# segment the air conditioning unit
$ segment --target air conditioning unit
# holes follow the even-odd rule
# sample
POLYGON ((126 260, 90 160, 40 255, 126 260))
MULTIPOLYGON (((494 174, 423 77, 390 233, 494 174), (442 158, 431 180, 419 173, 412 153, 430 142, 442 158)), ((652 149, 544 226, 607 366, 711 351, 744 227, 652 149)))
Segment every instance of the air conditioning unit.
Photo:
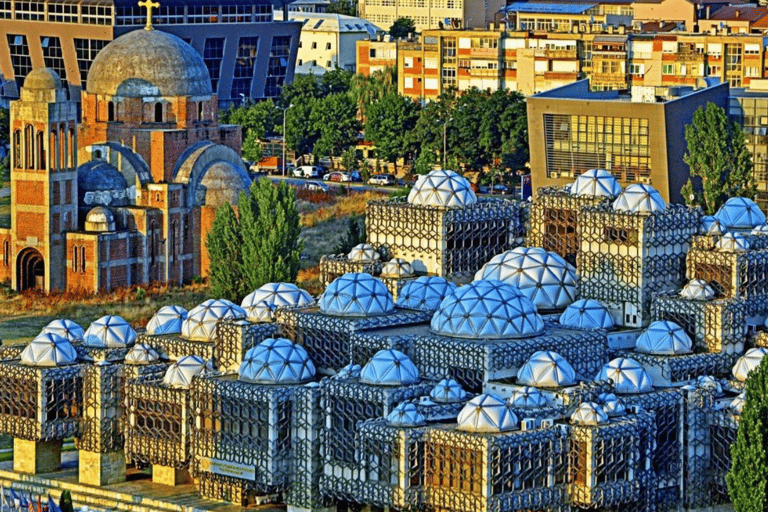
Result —
POLYGON ((638 178, 640 183, 649 185, 653 182, 652 181, 651 177, 647 176, 642 176, 638 178))
POLYGON ((545 419, 541 419, 540 426, 540 428, 544 429, 547 428, 552 428, 554 424, 554 419, 552 418, 543 418, 545 419))
POLYGON ((534 430, 536 427, 536 419, 534 418, 524 418, 521 422, 521 430, 523 431, 534 430))

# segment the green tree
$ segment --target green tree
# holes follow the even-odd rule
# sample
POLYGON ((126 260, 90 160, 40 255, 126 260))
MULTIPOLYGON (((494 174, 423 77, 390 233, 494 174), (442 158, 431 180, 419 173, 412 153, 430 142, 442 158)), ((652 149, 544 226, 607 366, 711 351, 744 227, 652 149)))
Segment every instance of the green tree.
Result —
POLYGON ((294 190, 282 180, 276 187, 267 177, 251 183, 249 196, 242 192, 239 199, 241 244, 238 248, 242 253, 242 275, 243 289, 248 293, 269 282, 293 282, 297 277, 300 265, 300 257, 303 245, 299 238, 300 232, 300 218, 297 210, 294 190))
POLYGON ((333 252, 335 254, 348 254, 351 250, 355 246, 366 241, 365 215, 359 216, 353 213, 349 218, 347 229, 344 235, 334 247, 333 252))
POLYGON ((433 152, 425 148, 419 152, 419 153, 414 163, 413 172, 415 174, 424 175, 429 173, 433 168, 435 161, 435 156, 433 152))
POLYGON ((243 158, 251 162, 257 162, 261 160, 262 154, 262 150, 261 145, 256 135, 255 131, 249 131, 247 135, 244 138, 242 149, 243 158))
POLYGON ((350 91, 352 87, 353 78, 356 73, 337 67, 336 68, 325 73, 320 78, 320 84, 322 96, 324 97, 331 94, 342 93, 346 93, 350 91))
POLYGON ((768 512, 768 358, 764 358, 759 367, 750 372, 746 382, 745 401, 741 414, 735 443, 731 447, 731 468, 726 477, 730 497, 736 512, 768 512))
POLYGON ((9 109, 0 106, 0 145, 5 145, 9 143, 10 139, 10 118, 9 109))
POLYGON ((227 202, 217 210, 211 230, 207 235, 206 244, 210 258, 209 279, 211 286, 211 293, 218 298, 224 298, 239 303, 245 295, 241 274, 242 262, 241 248, 242 244, 239 221, 231 205, 227 202))
POLYGON ((396 19, 389 29, 389 35, 397 39, 406 37, 410 34, 412 34, 416 32, 415 24, 413 20, 409 18, 403 17, 396 19))
POLYGON ((395 94, 388 94, 368 107, 365 126, 366 139, 374 143, 379 157, 393 163, 397 170, 397 159, 406 156, 410 148, 409 144, 410 140, 409 134, 414 127, 418 118, 418 108, 416 103, 405 97, 395 94))
POLYGON ((327 8, 326 12, 330 13, 341 14, 351 16, 356 16, 355 5, 352 1, 348 0, 331 0, 327 8))
POLYGON ((345 170, 350 171, 358 168, 358 162, 357 153, 354 147, 349 147, 342 155, 342 159, 341 164, 345 170))
POLYGON ((357 104, 359 119, 365 120, 367 107, 373 104, 385 96, 391 94, 397 94, 397 73, 395 67, 391 66, 381 70, 376 70, 370 75, 356 74, 352 79, 351 85, 351 90, 357 104))
POLYGON ((286 113, 286 133, 285 138, 287 147, 299 152, 302 155, 307 154, 312 152, 314 145, 319 136, 319 132, 309 120, 311 119, 316 106, 319 100, 313 98, 309 98, 295 104, 286 113))
POLYGON ((694 112, 692 123, 685 128, 685 137, 687 145, 687 152, 682 158, 689 167, 691 177, 681 191, 684 199, 689 205, 701 206, 706 214, 714 214, 728 198, 739 196, 754 199, 756 192, 756 186, 752 172, 753 166, 751 155, 747 149, 743 129, 735 122, 729 121, 725 110, 712 103, 707 103, 706 107, 701 107, 694 112))
POLYGON ((311 113, 310 122, 318 136, 312 151, 318 155, 332 157, 341 155, 345 149, 356 142, 360 127, 356 114, 356 106, 350 94, 346 93, 337 93, 328 96, 318 101, 311 113))

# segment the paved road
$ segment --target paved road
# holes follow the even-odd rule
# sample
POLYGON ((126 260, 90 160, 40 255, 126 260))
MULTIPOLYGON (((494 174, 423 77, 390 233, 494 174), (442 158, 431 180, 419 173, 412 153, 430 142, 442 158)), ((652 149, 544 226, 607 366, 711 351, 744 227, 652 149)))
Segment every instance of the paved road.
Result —
POLYGON ((9 197, 10 195, 10 187, 7 187, 0 189, 0 198, 9 197))

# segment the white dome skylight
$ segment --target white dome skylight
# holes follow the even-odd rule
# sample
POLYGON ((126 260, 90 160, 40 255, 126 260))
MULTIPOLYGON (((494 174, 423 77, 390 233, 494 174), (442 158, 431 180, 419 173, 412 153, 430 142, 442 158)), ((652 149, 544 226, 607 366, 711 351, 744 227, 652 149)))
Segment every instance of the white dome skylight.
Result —
POLYGON ((440 335, 465 338, 505 338, 528 337, 540 334, 544 328, 544 324, 533 303, 516 288, 500 281, 480 280, 457 288, 454 294, 445 298, 433 316, 431 323, 432 331, 440 335))
POLYGON ((372 245, 366 243, 362 243, 353 247, 347 256, 348 260, 363 263, 372 263, 380 260, 381 256, 372 245))
POLYGON ((470 205, 477 202, 477 198, 469 182, 463 177, 453 171, 447 170, 435 170, 419 178, 411 190, 407 199, 408 203, 416 205, 454 207, 470 205))
POLYGON ((601 406, 604 412, 610 417, 624 415, 626 412, 626 408, 619 398, 614 393, 601 393, 598 397, 596 403, 601 406))
POLYGON ((749 243, 741 234, 729 232, 723 235, 719 240, 717 244, 717 250, 723 252, 744 252, 750 249, 749 243))
POLYGON ((170 365, 163 378, 163 384, 172 388, 179 388, 188 389, 191 385, 194 376, 207 374, 213 370, 211 363, 196 355, 189 355, 182 358, 170 365))
POLYGON ((52 332, 48 333, 42 333, 37 336, 25 347, 20 356, 21 363, 28 366, 49 367, 60 366, 74 364, 77 360, 77 353, 69 341, 64 337, 52 332))
POLYGON ((57 334, 67 339, 70 343, 81 342, 84 340, 84 330, 80 325, 68 319, 61 319, 52 321, 42 329, 41 334, 52 333, 57 334))
POLYGON ((514 430, 517 426, 518 420, 505 401, 497 396, 490 394, 481 394, 467 403, 460 412, 457 418, 458 430, 479 433, 499 433, 514 430))
POLYGON ((414 273, 412 265, 406 260, 398 258, 393 258, 384 265, 381 271, 381 276, 391 278, 404 278, 411 277, 414 273))
POLYGON ((397 427, 414 427, 426 425, 425 417, 419 412, 414 404, 410 403, 401 403, 390 412, 387 417, 387 421, 390 426, 397 427))
POLYGON ((381 281, 366 273, 348 273, 334 280, 326 289, 320 299, 320 309, 323 313, 342 316, 370 316, 387 314, 393 311, 394 307, 392 296, 386 287, 381 281))
POLYGON ((764 224, 757 226, 751 230, 750 234, 755 235, 764 235, 768 234, 768 224, 764 224))
POLYGON ((373 385, 388 386, 404 386, 418 383, 419 379, 419 374, 418 370, 408 356, 399 351, 392 349, 385 349, 376 353, 371 359, 362 369, 360 375, 360 382, 373 385))
POLYGON ((217 325, 219 321, 226 319, 232 320, 246 318, 246 312, 239 306, 227 300, 221 299, 219 300, 209 299, 190 310, 182 325, 182 337, 192 340, 207 341, 211 341, 215 339, 217 334, 217 325))
POLYGON ((538 351, 531 355, 527 362, 518 370, 517 377, 517 383, 536 387, 553 388, 569 386, 576 384, 576 375, 574 370, 570 364, 561 356, 555 352, 551 351, 538 351))
POLYGON ((509 404, 514 407, 529 408, 533 408, 544 407, 548 404, 546 399, 539 389, 531 386, 522 386, 513 391, 509 400, 509 404))
POLYGON ((604 329, 609 330, 614 327, 614 321, 609 311, 598 301, 591 299, 579 299, 568 306, 559 318, 560 325, 567 328, 590 329, 604 329))
POLYGON ((745 393, 743 392, 738 395, 729 403, 728 408, 738 415, 741 415, 746 400, 745 393))
POLYGON ((582 402, 579 406, 571 415, 570 419, 573 424, 581 425, 585 426, 590 425, 594 426, 606 423, 608 422, 608 416, 600 405, 592 402, 582 402))
POLYGON ((579 175, 570 188, 570 195, 614 198, 622 193, 622 188, 614 176, 609 172, 603 169, 590 169, 579 175))
POLYGON ((417 278, 415 281, 408 281, 399 292, 397 302, 398 307, 426 311, 433 311, 437 309, 444 298, 453 294, 457 287, 456 284, 452 283, 441 277, 433 276, 425 276, 417 278))
POLYGON ((86 346, 102 348, 123 348, 131 346, 135 343, 137 336, 135 331, 126 320, 119 316, 107 315, 91 323, 89 327, 84 334, 84 343, 86 346))
POLYGON ((619 357, 604 365, 596 377, 594 381, 613 381, 613 388, 616 393, 625 394, 635 394, 648 392, 653 390, 652 381, 643 367, 636 361, 630 358, 619 357))
POLYGON ((758 367, 761 363, 763 358, 768 351, 768 349, 762 347, 750 348, 743 356, 741 356, 736 362, 732 370, 733 375, 738 381, 745 382, 747 379, 749 372, 758 367))
POLYGON ((706 235, 719 235, 723 233, 723 228, 720 222, 716 217, 712 216, 702 216, 701 218, 700 233, 706 235))
POLYGON ((146 328, 147 335, 159 335, 176 334, 181 333, 183 321, 187 318, 188 314, 187 310, 182 307, 170 305, 168 306, 163 306, 149 321, 146 328))
POLYGON ((627 187, 618 197, 613 204, 613 210, 634 213, 654 213, 666 210, 666 203, 657 190, 649 185, 643 184, 632 184, 627 187))
POLYGON ((462 401, 466 398, 467 394, 458 382, 450 378, 443 378, 430 392, 430 397, 433 401, 441 403, 453 403, 462 401))
POLYGON ((475 280, 500 280, 519 289, 540 309, 558 309, 566 306, 577 299, 577 279, 575 269, 558 254, 536 247, 526 247, 513 249, 497 255, 487 262, 475 276, 475 280))
POLYGON ((680 292, 680 296, 688 299, 697 300, 709 300, 715 298, 715 291, 706 281, 699 279, 692 279, 686 284, 680 292))
POLYGON ((286 307, 290 308, 307 306, 313 302, 312 296, 306 291, 291 283, 267 283, 245 297, 240 305, 246 312, 248 320, 252 322, 270 322, 274 320, 274 311, 279 307, 286 307))
POLYGON ((239 368, 239 380, 262 384, 297 384, 306 382, 315 377, 315 366, 309 358, 304 348, 294 344, 289 340, 282 338, 267 338, 256 346, 251 348, 247 351, 239 368))
POLYGON ((160 357, 159 353, 149 345, 136 343, 126 355, 124 360, 126 364, 137 365, 151 364, 159 361, 160 357))
POLYGON ((742 197, 730 197, 714 215, 725 229, 738 229, 749 230, 766 223, 766 217, 755 202, 750 199, 742 197))
POLYGON ((636 339, 636 351, 659 355, 675 355, 688 354, 692 352, 692 341, 685 331, 677 324, 671 321, 655 321, 650 324, 640 336, 636 339))

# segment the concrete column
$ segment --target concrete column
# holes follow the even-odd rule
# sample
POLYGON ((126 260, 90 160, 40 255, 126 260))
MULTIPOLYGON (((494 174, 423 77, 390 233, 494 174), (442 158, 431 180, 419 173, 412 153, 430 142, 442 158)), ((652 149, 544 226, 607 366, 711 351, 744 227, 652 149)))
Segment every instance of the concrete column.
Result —
POLYGON ((79 483, 96 486, 101 486, 124 482, 126 478, 125 473, 126 464, 125 455, 123 451, 110 452, 104 453, 81 450, 79 453, 79 483))
POLYGON ((157 465, 152 465, 152 482, 158 484, 172 486, 182 485, 191 482, 192 480, 188 470, 179 470, 173 467, 157 465))
POLYGON ((50 473, 60 468, 61 464, 61 454, 62 440, 50 441, 31 441, 14 438, 14 472, 20 473, 31 474, 50 473))

